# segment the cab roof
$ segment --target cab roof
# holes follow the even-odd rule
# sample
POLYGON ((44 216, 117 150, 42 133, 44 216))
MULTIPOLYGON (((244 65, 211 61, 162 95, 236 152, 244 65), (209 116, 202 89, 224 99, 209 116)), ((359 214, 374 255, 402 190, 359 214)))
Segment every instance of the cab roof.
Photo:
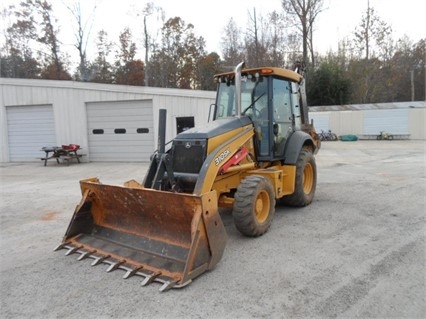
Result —
MULTIPOLYGON (((257 67, 259 68, 255 68, 243 69, 241 72, 242 75, 252 74, 259 73, 259 74, 264 76, 268 76, 272 75, 291 80, 298 83, 304 78, 300 74, 294 71, 286 69, 274 67, 257 67)), ((223 77, 223 76, 232 78, 234 75, 234 71, 230 71, 228 72, 222 73, 214 75, 214 78, 223 77)))

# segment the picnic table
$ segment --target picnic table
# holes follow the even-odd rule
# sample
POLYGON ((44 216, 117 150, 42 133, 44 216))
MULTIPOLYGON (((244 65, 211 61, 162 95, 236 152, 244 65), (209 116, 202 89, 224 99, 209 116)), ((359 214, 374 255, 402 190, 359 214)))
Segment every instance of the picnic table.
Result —
POLYGON ((63 145, 60 147, 56 146, 50 147, 42 147, 41 151, 45 152, 45 156, 40 159, 44 161, 44 166, 46 166, 48 160, 52 159, 56 159, 57 163, 59 164, 61 160, 67 162, 68 166, 70 160, 76 159, 79 164, 80 162, 80 158, 85 154, 79 154, 78 151, 81 150, 80 146, 76 144, 71 144, 67 145, 63 145))

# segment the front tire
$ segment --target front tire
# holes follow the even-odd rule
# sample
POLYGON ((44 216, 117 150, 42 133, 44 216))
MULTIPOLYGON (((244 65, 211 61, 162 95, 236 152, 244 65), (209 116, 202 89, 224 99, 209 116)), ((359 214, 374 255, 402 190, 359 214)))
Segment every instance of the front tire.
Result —
POLYGON ((317 177, 316 164, 315 159, 313 155, 310 151, 306 149, 302 149, 297 160, 296 165, 295 190, 293 194, 283 197, 279 202, 289 206, 300 207, 309 205, 312 201, 314 197, 316 186, 317 177))
POLYGON ((275 211, 275 195, 273 187, 271 183, 267 178, 257 175, 252 175, 245 178, 239 185, 235 194, 233 208, 233 217, 236 228, 244 235, 250 237, 257 237, 263 235, 270 228, 275 211))

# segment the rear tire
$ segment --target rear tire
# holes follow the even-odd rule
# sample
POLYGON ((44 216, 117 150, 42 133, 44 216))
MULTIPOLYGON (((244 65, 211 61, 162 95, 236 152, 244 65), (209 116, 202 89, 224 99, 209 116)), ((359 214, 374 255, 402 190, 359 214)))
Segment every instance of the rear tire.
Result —
POLYGON ((301 207, 309 205, 312 201, 314 197, 316 186, 317 176, 315 159, 313 155, 310 151, 306 149, 302 149, 299 155, 298 159, 296 163, 296 171, 295 190, 293 194, 284 197, 280 199, 280 203, 290 206, 301 207))
POLYGON ((267 178, 257 175, 252 175, 245 178, 239 185, 235 194, 233 208, 233 215, 235 226, 243 235, 251 237, 257 237, 263 235, 270 228, 275 211, 275 195, 273 187, 271 183, 267 178))

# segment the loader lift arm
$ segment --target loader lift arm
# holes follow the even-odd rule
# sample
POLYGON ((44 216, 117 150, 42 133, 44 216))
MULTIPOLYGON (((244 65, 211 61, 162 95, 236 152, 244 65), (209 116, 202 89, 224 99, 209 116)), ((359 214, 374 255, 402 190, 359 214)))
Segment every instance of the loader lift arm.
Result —
POLYGON ((147 173, 143 183, 144 187, 153 189, 160 190, 164 182, 164 177, 166 176, 171 189, 174 190, 176 185, 176 180, 173 171, 171 163, 170 155, 166 153, 158 153, 153 155, 154 158, 152 159, 147 173))
POLYGON ((167 113, 165 109, 160 109, 159 114, 159 125, 158 148, 158 152, 154 153, 151 158, 151 162, 147 173, 143 182, 144 187, 153 189, 160 190, 162 185, 164 181, 164 176, 166 176, 171 189, 174 190, 176 185, 176 180, 173 171, 170 155, 165 152, 165 145, 166 115, 167 113))

